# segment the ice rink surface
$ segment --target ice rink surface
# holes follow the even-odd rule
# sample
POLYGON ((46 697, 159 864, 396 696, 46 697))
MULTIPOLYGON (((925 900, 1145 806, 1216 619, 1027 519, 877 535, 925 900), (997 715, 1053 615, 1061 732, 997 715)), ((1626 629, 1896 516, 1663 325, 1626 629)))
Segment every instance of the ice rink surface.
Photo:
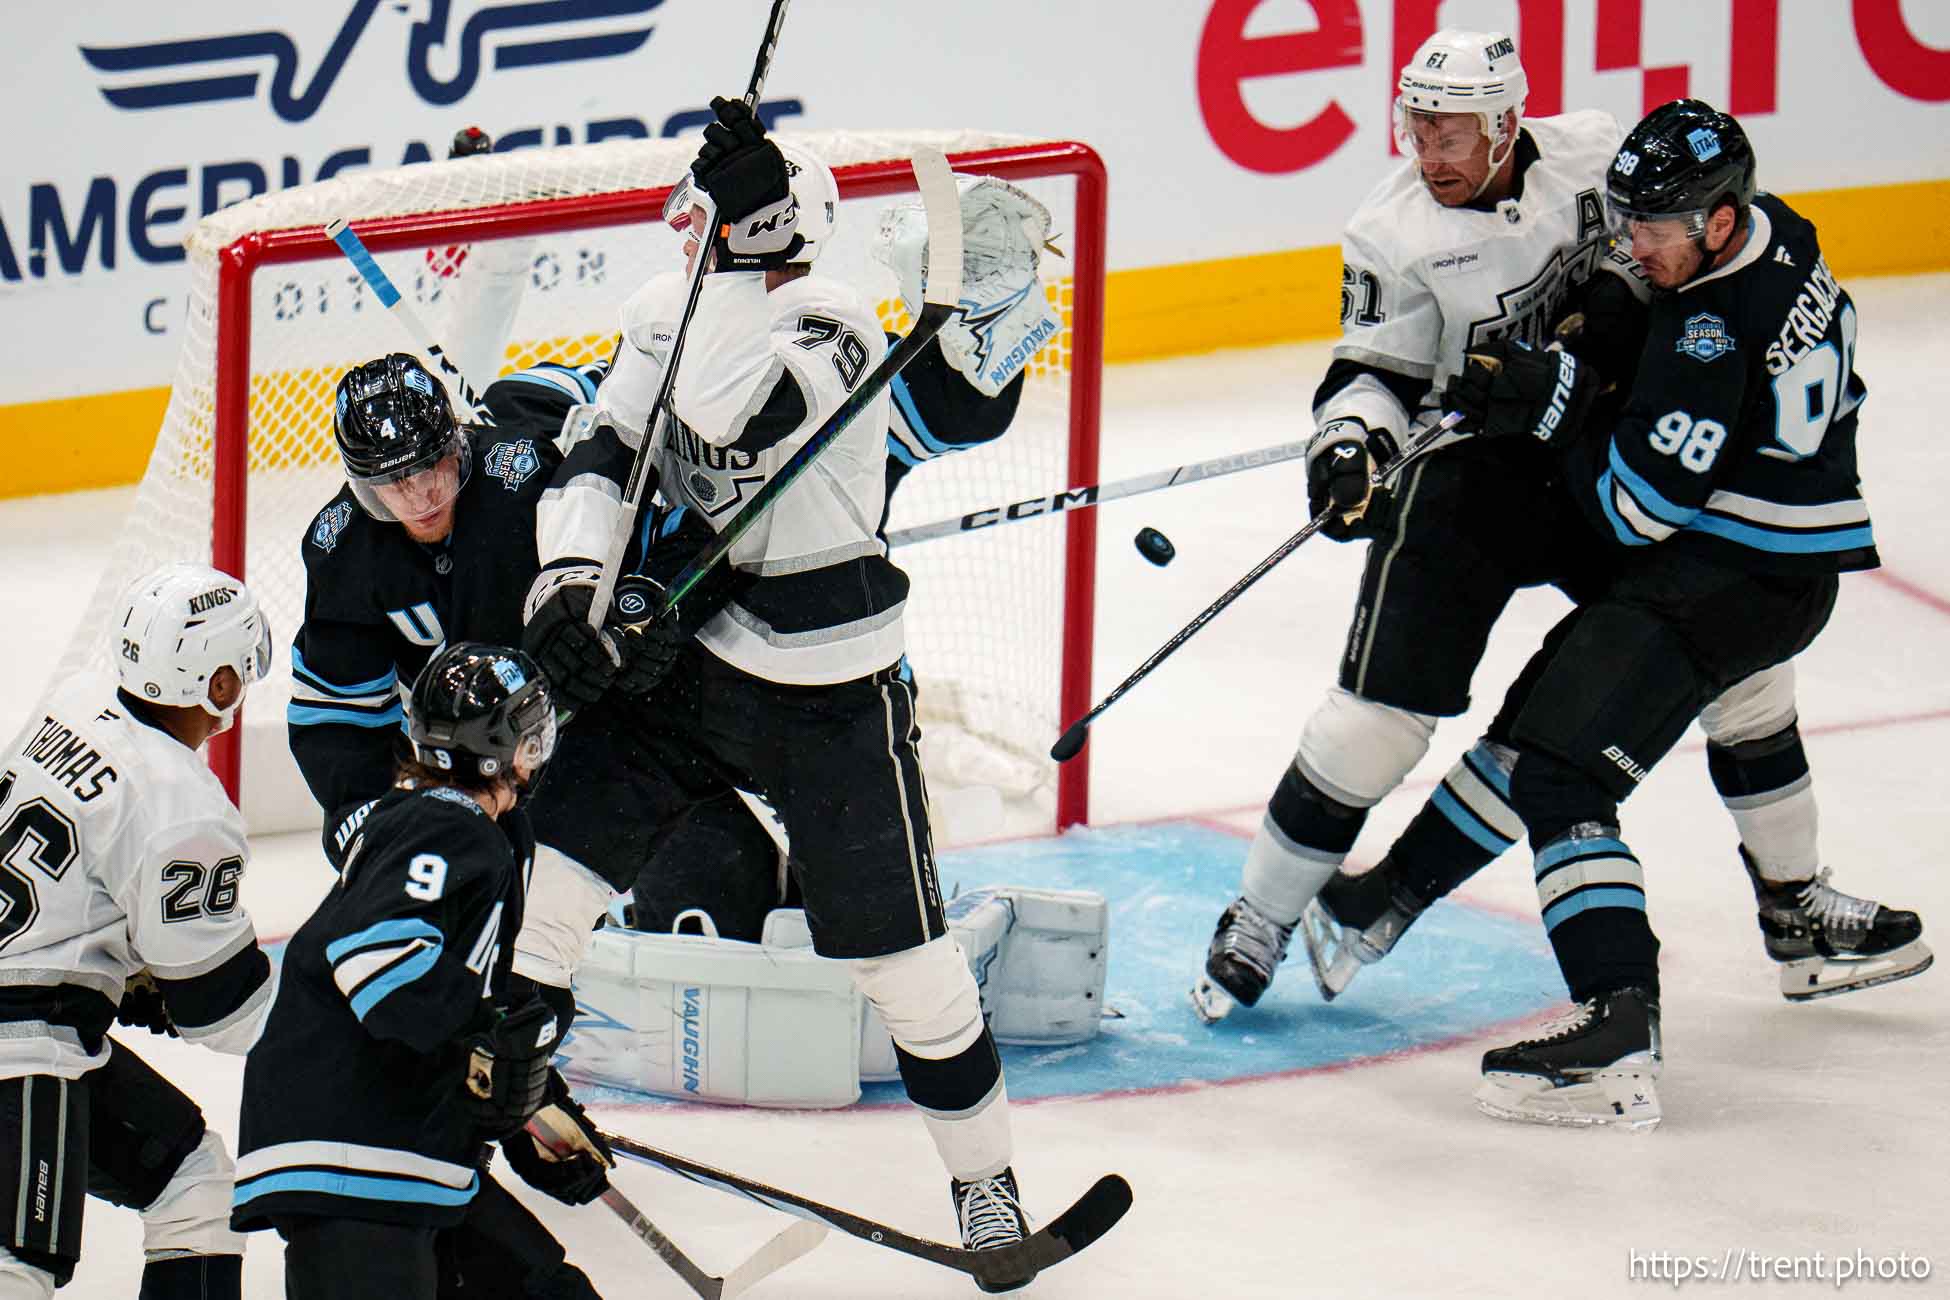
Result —
MULTIPOLYGON (((1689 1281, 1687 1292, 1796 1295, 1834 1289, 1834 1261, 1926 1256, 1936 1274, 1895 1294, 1950 1294, 1949 971, 1812 1004, 1785 1004, 1761 946, 1730 823, 1710 787, 1696 731, 1624 808, 1624 833, 1644 863, 1652 922, 1663 942, 1666 1121, 1652 1134, 1558 1131, 1489 1121, 1470 1105, 1481 1051, 1511 1037, 1508 1026, 1413 1051, 1241 1082, 1031 1102, 1015 1108, 1016 1165, 1031 1214, 1047 1219, 1105 1170, 1120 1170, 1136 1189, 1136 1208, 1104 1242, 1034 1284, 1041 1298, 1650 1295, 1674 1255, 1741 1270, 1742 1281, 1689 1281), (1804 1279, 1820 1251, 1830 1280, 1754 1284, 1752 1257, 1799 1259, 1804 1279)), ((1851 283, 1861 317, 1862 473, 1885 569, 1845 579, 1833 622, 1799 664, 1801 717, 1822 808, 1824 853, 1840 888, 1920 911, 1939 950, 1949 914, 1943 750, 1950 741, 1950 446, 1940 434, 1950 275, 1851 283)), ((1097 824, 1185 820, 1249 835, 1311 709, 1331 679, 1358 575, 1360 550, 1317 539, 1291 558, 1097 724, 1089 751, 1097 824)), ((1304 516, 1303 473, 1296 462, 1107 506, 1102 510, 1096 678, 1100 695, 1287 535, 1304 516), (1131 537, 1147 524, 1171 537, 1179 559, 1163 570, 1140 559, 1131 537)), ((599 1121, 646 1141, 944 1239, 954 1236, 945 1180, 920 1122, 908 1112, 774 1113, 663 1106, 602 1106, 599 1121)), ((1301 437, 1327 347, 1315 344, 1120 367, 1107 376, 1104 479, 1301 437)), ((8 716, 23 719, 61 652, 132 493, 117 491, 0 504, 0 543, 17 631, 5 643, 8 716)), ((1370 821, 1353 859, 1371 863, 1487 719, 1504 685, 1565 606, 1553 593, 1528 592, 1510 608, 1477 679, 1477 709, 1441 726, 1427 761, 1370 821)), ((615 1181, 707 1268, 723 1272, 785 1223, 778 1215, 633 1165, 615 1181)), ((960 1276, 837 1235, 753 1294, 819 1300, 972 1296, 960 1276)), ((571 1211, 519 1187, 610 1300, 685 1296, 687 1289, 599 1205, 571 1211)), ((329 881, 310 836, 261 838, 244 893, 262 936, 289 934, 329 881)), ((1389 1016, 1401 983, 1367 977, 1331 1007, 1318 1002, 1303 968, 1289 965, 1261 1008, 1267 1031, 1302 1035, 1389 1016)), ((133 1296, 141 1260, 136 1216, 92 1202, 82 1268, 64 1296, 133 1296)), ((139 1034, 129 1042, 197 1097, 233 1147, 240 1062, 139 1034)), ((1463 904, 1536 921, 1526 850, 1518 848, 1463 891, 1463 904)), ((246 1258, 246 1295, 282 1295, 278 1241, 258 1234, 246 1258)), ((1186 985, 1196 972, 1221 899, 1176 916, 1186 985)), ((1469 974, 1433 946, 1418 959, 1443 994, 1470 994, 1469 974)))

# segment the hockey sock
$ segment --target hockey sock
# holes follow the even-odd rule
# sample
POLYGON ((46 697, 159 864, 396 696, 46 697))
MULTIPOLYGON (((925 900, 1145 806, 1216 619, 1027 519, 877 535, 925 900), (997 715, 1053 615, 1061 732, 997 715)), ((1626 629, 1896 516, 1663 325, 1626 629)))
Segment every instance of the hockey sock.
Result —
POLYGON ((936 1061, 917 1056, 895 1042, 896 1063, 909 1098, 920 1110, 948 1173, 964 1181, 993 1176, 1011 1163, 1012 1143, 1005 1081, 993 1037, 985 1026, 979 1038, 956 1055, 936 1061))
POLYGON ((1510 768, 1515 755, 1507 749, 1482 740, 1457 762, 1388 852, 1397 886, 1424 907, 1453 890, 1487 865, 1524 835, 1524 824, 1509 803, 1510 768))
POLYGON ((1313 786, 1296 766, 1289 766, 1269 802, 1267 813, 1249 851, 1243 875, 1242 894, 1259 912, 1284 925, 1292 925, 1321 887, 1346 858, 1369 812, 1340 803, 1313 786))
POLYGON ((1521 814, 1529 832, 1542 917, 1572 1000, 1583 1001, 1611 989, 1639 985, 1658 998, 1657 940, 1648 924, 1642 866, 1618 833, 1615 800, 1592 778, 1569 765, 1535 753, 1523 753, 1511 773, 1511 804, 1521 814))
POLYGON ((1763 878, 1773 883, 1811 879, 1819 865, 1818 812, 1805 753, 1796 724, 1792 722, 1771 736, 1725 745, 1708 742, 1707 756, 1710 775, 1739 832, 1741 842, 1763 878))

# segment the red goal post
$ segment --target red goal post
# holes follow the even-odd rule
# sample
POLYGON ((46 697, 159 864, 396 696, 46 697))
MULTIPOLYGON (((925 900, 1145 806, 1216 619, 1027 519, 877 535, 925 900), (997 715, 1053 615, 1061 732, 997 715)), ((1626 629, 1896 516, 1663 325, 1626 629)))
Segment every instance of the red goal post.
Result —
MULTIPOLYGON (((251 581, 259 539, 251 537, 254 400, 262 400, 259 372, 265 364, 252 316, 264 310, 259 276, 273 268, 307 263, 329 265, 340 256, 317 222, 253 229, 222 244, 216 254, 213 373, 209 389, 210 557, 215 566, 251 581)), ((1090 147, 1073 141, 1038 141, 950 151, 953 168, 1019 182, 1067 181, 1074 197, 1068 218, 1059 213, 1056 232, 1068 245, 1062 290, 1046 285, 1062 312, 1067 358, 1066 454, 1056 481, 1010 481, 1000 499, 1038 495, 1059 487, 1096 481, 1101 392, 1106 183, 1102 162, 1090 147)), ((342 213, 376 257, 489 241, 658 224, 668 183, 472 206, 362 216, 356 209, 342 213)), ((1027 523, 1003 532, 1061 531, 1061 630, 1054 715, 1022 719, 1043 747, 1090 705, 1096 529, 1094 511, 1067 512, 1061 523, 1027 523)), ((844 201, 893 195, 913 190, 905 156, 838 163, 835 168, 844 201)), ((1059 828, 1088 820, 1088 759, 1052 768, 1054 823, 1059 828)), ((240 795, 243 771, 241 728, 213 741, 211 763, 235 799, 240 795)), ((390 324, 373 324, 367 354, 411 348, 390 324)), ((960 454, 921 466, 910 480, 941 474, 964 459, 960 454)), ((986 483, 962 498, 971 510, 998 500, 986 483)), ((957 544, 951 539, 895 554, 896 561, 909 568, 927 547, 957 544)), ((915 663, 925 707, 931 690, 928 661, 915 663)), ((275 628, 283 642, 296 630, 296 619, 286 610, 275 628)), ((614 334, 614 316, 588 324, 592 332, 614 334)), ((182 397, 187 365, 179 373, 171 414, 182 397)), ((467 160, 398 171, 469 166, 467 160)), ((1011 620, 1010 610, 991 611, 997 625, 1011 620)), ((295 535, 301 520, 280 520, 295 535)), ((327 400, 316 413, 329 426, 327 400)), ((917 596, 929 577, 916 574, 917 596)), ((961 545, 981 547, 981 535, 961 545)), ((293 535, 276 540, 289 550, 293 535)), ((832 150, 814 149, 833 162, 832 150)))

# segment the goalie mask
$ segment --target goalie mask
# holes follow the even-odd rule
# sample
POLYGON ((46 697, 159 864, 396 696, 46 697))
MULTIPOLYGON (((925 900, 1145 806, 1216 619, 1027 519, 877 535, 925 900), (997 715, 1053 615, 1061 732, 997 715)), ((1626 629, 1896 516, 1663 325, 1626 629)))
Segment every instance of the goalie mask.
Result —
POLYGON ((167 566, 140 579, 122 598, 110 645, 122 688, 139 699, 171 707, 199 707, 218 720, 218 731, 229 729, 250 685, 265 678, 270 666, 272 631, 254 596, 242 582, 206 565, 186 563, 167 566), (225 666, 236 672, 241 686, 237 698, 226 708, 219 708, 208 697, 212 678, 225 666))
POLYGON ((434 655, 416 678, 406 704, 407 732, 416 760, 426 767, 454 775, 465 784, 509 777, 519 791, 531 788, 552 755, 556 740, 556 708, 543 673, 523 651, 476 642, 459 642, 434 655))
POLYGON ((1402 153, 1426 163, 1457 164, 1471 157, 1481 138, 1489 139, 1488 167, 1469 200, 1479 197, 1514 150, 1527 94, 1527 80, 1512 39, 1504 33, 1445 29, 1426 40, 1400 72, 1394 111, 1396 142, 1402 153), (1464 129, 1453 118, 1464 115, 1474 120, 1474 130, 1464 129))
MULTIPOLYGON (((791 264, 809 264, 817 258, 835 229, 839 196, 836 178, 828 165, 799 147, 772 136, 785 162, 788 174, 790 191, 797 204, 798 213, 795 233, 802 242, 790 259, 791 264)), ((674 230, 689 235, 694 208, 703 206, 707 200, 697 187, 693 178, 687 171, 667 196, 663 211, 664 221, 674 230)))
POLYGON ((339 382, 335 396, 335 437, 348 483, 358 504, 374 519, 393 522, 430 518, 452 503, 471 473, 471 450, 440 381, 410 354, 395 353, 351 369, 339 382))

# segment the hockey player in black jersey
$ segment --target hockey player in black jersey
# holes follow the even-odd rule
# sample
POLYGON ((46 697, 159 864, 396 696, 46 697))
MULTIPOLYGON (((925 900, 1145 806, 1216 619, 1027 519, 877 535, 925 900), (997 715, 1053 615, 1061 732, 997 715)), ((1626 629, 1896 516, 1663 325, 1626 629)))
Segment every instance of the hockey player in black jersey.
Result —
MULTIPOLYGON (((1661 1113, 1652 1080, 1660 1070, 1658 946, 1647 921, 1642 869, 1619 831, 1618 806, 1726 685, 1800 653, 1828 621, 1841 573, 1878 565, 1869 513, 1858 489, 1855 440, 1864 387, 1854 371, 1855 309, 1824 263, 1812 226, 1776 197, 1756 192, 1754 153, 1736 120, 1694 100, 1657 108, 1628 135, 1608 170, 1610 223, 1658 289, 1634 384, 1616 421, 1588 421, 1598 385, 1575 356, 1501 344, 1477 350, 1446 396, 1487 436, 1539 441, 1561 458, 1565 487, 1598 535, 1617 548, 1617 571, 1602 594, 1559 622, 1521 675, 1496 726, 1515 752, 1507 793, 1533 848, 1541 909, 1578 1013, 1544 1036, 1485 1054, 1479 1104, 1500 1118, 1567 1123, 1656 1123, 1661 1113)), ((1749 860, 1767 949, 1810 994, 1916 974, 1931 964, 1916 916, 1839 893, 1818 873, 1804 879, 1772 879, 1749 860)), ((1784 778, 1800 760, 1798 742, 1778 757, 1784 778)))
POLYGON ((553 1014, 539 998, 510 990, 511 937, 520 926, 534 841, 522 803, 554 751, 555 703, 538 667, 521 652, 465 641, 440 651, 422 669, 407 704, 411 754, 382 798, 341 810, 332 844, 339 882, 289 942, 278 992, 262 1036, 246 1062, 234 1226, 242 1232, 274 1227, 286 1238, 286 1286, 293 1296, 433 1298, 437 1293, 435 1231, 460 1223, 481 1184, 487 1142, 496 1141, 521 1177, 571 1205, 600 1193, 609 1153, 547 1062, 557 1035, 553 1014), (561 1108, 582 1149, 564 1159, 545 1158, 522 1126, 545 1105, 561 1108))

